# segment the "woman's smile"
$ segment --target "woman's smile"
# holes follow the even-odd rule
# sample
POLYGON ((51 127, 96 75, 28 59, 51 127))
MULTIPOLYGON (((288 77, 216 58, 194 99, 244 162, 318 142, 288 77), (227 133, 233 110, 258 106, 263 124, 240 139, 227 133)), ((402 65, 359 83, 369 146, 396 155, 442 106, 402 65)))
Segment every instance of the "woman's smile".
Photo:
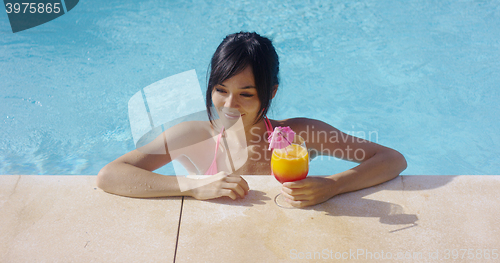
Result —
POLYGON ((244 116, 242 115, 230 115, 226 113, 225 112, 225 117, 229 119, 237 119, 241 116, 244 116))

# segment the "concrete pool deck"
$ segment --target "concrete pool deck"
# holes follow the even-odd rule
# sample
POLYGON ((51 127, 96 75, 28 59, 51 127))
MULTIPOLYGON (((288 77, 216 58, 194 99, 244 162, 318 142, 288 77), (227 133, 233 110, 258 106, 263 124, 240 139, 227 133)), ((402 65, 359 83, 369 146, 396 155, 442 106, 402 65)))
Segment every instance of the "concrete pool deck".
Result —
POLYGON ((203 201, 179 197, 147 199, 128 198, 105 193, 95 186, 95 176, 22 176, 5 175, 0 177, 0 262, 243 262, 312 262, 333 261, 358 262, 378 260, 383 261, 430 262, 494 262, 500 259, 500 176, 402 176, 378 186, 337 196, 322 204, 303 209, 284 209, 276 206, 273 200, 279 190, 280 184, 271 176, 244 176, 252 190, 245 199, 234 201, 227 198, 203 201))

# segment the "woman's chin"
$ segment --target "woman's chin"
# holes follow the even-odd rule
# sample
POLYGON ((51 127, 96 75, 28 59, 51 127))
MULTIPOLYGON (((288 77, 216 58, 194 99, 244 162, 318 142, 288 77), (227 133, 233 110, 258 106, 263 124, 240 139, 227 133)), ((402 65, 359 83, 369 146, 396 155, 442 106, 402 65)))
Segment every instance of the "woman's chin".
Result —
POLYGON ((244 115, 237 116, 233 115, 233 116, 225 114, 224 113, 222 117, 221 115, 221 121, 225 128, 227 129, 232 128, 232 129, 237 128, 243 128, 243 118, 242 118, 244 115))

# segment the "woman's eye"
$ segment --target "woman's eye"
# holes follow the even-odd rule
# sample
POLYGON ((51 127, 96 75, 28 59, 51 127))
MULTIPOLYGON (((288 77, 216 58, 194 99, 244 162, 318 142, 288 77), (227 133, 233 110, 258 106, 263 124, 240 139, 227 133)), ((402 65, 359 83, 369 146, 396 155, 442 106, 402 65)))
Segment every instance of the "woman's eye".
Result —
POLYGON ((216 92, 222 93, 226 92, 224 90, 217 88, 215 88, 216 92))
POLYGON ((255 95, 251 94, 241 94, 242 96, 247 97, 252 97, 255 95))

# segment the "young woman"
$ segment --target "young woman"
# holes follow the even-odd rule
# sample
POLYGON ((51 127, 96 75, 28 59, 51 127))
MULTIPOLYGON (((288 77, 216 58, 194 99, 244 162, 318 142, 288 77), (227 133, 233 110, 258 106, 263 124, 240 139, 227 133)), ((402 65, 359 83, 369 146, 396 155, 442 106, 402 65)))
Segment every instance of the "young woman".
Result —
POLYGON ((274 126, 289 127, 304 138, 311 159, 319 155, 328 155, 360 163, 356 167, 340 173, 325 177, 311 176, 299 181, 283 183, 282 193, 293 206, 302 207, 313 205, 326 201, 336 195, 376 185, 394 178, 407 167, 405 158, 395 150, 345 134, 328 124, 317 120, 305 118, 296 118, 281 120, 268 120, 266 114, 279 87, 279 65, 278 56, 270 40, 255 33, 240 32, 235 34, 228 35, 219 46, 212 58, 210 76, 206 94, 206 105, 210 121, 196 121, 182 123, 167 130, 147 146, 146 150, 137 149, 122 156, 102 168, 97 177, 97 185, 106 192, 133 197, 191 196, 197 199, 210 199, 225 196, 235 199, 244 197, 249 191, 248 184, 241 175, 270 175, 270 154, 267 137, 274 126), (194 179, 156 174, 151 172, 175 159, 180 161, 190 173, 207 174, 212 175, 204 179, 194 179), (230 170, 227 166, 225 148, 232 151, 231 156, 247 156, 242 160, 231 160, 240 164, 230 170), (227 128, 224 122, 240 120, 240 128, 227 128), (218 112, 220 119, 214 120, 212 106, 218 112), (153 154, 160 149, 165 149, 162 154, 153 154), (244 147, 231 147, 231 145, 244 145, 244 147), (221 143, 221 136, 226 143, 221 143))

